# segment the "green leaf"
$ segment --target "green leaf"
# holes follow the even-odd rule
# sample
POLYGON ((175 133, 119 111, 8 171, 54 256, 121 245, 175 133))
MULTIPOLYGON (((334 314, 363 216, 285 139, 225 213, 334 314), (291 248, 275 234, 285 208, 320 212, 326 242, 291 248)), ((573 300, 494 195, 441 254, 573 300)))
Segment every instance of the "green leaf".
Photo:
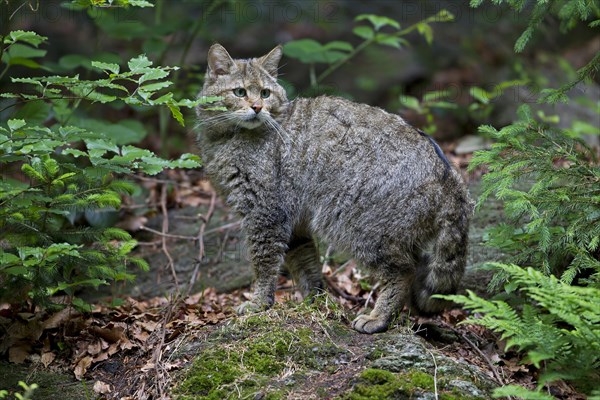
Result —
POLYGON ((10 130, 12 132, 21 128, 26 125, 26 124, 25 120, 21 119, 9 119, 7 123, 10 130))
POLYGON ((8 36, 4 38, 4 43, 8 44, 17 42, 19 41, 24 42, 36 47, 47 40, 47 37, 38 34, 32 31, 17 30, 10 32, 8 36))
POLYGON ((96 61, 92 61, 91 64, 94 67, 102 70, 111 72, 113 74, 119 74, 120 68, 121 67, 117 64, 113 63, 108 63, 96 61))
POLYGON ((115 153, 119 153, 119 149, 117 145, 110 141, 102 139, 86 139, 85 142, 88 149, 89 150, 94 150, 98 149, 103 150, 107 150, 115 153))
POLYGON ((8 63, 10 65, 20 65, 33 69, 37 69, 42 68, 40 64, 32 60, 27 58, 15 57, 11 57, 8 63))
POLYGON ((22 260, 20 258, 13 254, 4 252, 3 250, 0 250, 0 265, 3 266, 10 264, 13 264, 18 263, 22 260))
POLYGON ((401 103, 402 104, 406 107, 412 109, 416 111, 421 111, 421 107, 418 99, 414 97, 405 95, 401 95, 399 99, 401 103))
POLYGON ((418 23, 417 28, 418 32, 424 36, 428 44, 431 45, 433 41, 433 30, 429 24, 425 23, 418 23))
POLYGON ((140 84, 150 80, 155 80, 164 78, 168 76, 170 72, 160 69, 151 69, 143 74, 139 79, 138 82, 140 84))
POLYGON ((286 43, 283 48, 284 53, 286 56, 298 59, 304 63, 312 63, 319 62, 321 58, 316 58, 315 54, 319 54, 322 48, 321 44, 316 41, 312 39, 302 39, 300 40, 296 40, 286 43))
POLYGON ((79 54, 70 54, 64 56, 59 59, 58 64, 62 67, 68 70, 74 70, 75 68, 82 67, 89 69, 93 65, 88 58, 79 54))
POLYGON ((38 58, 43 57, 47 54, 47 50, 42 50, 30 47, 30 46, 19 44, 14 44, 9 48, 8 53, 10 57, 9 63, 13 62, 12 60, 17 58, 20 59, 38 58))
POLYGON ((128 5, 132 6, 141 7, 154 7, 154 4, 150 3, 149 1, 143 0, 128 0, 128 5))
POLYGON ((134 73, 143 73, 147 72, 147 68, 151 67, 152 63, 145 55, 140 55, 139 57, 133 58, 128 62, 128 66, 131 72, 134 73))
POLYGON ((40 125, 49 118, 51 110, 51 105, 41 100, 37 101, 32 101, 27 103, 14 114, 14 118, 18 119, 27 120, 28 125, 40 125))
POLYGON ((183 115, 180 110, 179 106, 173 103, 168 103, 167 105, 173 117, 179 122, 181 126, 185 126, 183 115))
POLYGON ((493 394, 493 398, 501 398, 510 396, 514 396, 519 398, 523 400, 553 400, 554 397, 538 391, 531 391, 523 387, 516 385, 508 385, 498 388, 494 389, 493 394))
POLYGON ((362 14, 355 18, 356 22, 363 20, 368 20, 374 27, 376 31, 380 30, 383 26, 391 26, 397 29, 400 29, 400 25, 397 21, 390 18, 384 16, 380 16, 372 14, 362 14))
POLYGON ((484 104, 489 104, 490 100, 490 94, 482 88, 473 86, 475 87, 470 88, 469 92, 471 96, 480 102, 484 104))
POLYGON ((328 50, 339 50, 347 52, 349 52, 353 51, 353 47, 350 43, 343 41, 332 41, 327 43, 323 46, 323 47, 328 50))
POLYGON ((74 119, 73 122, 76 122, 79 127, 91 132, 101 133, 101 137, 108 139, 115 143, 117 145, 121 145, 133 143, 138 143, 146 137, 148 132, 144 126, 140 121, 131 119, 124 119, 115 124, 113 124, 105 120, 88 118, 83 118, 79 119, 74 119))
POLYGON ((378 33, 375 37, 375 42, 379 44, 390 46, 396 48, 401 48, 403 44, 404 45, 407 45, 408 43, 406 40, 396 36, 380 33, 378 33))
POLYGON ((358 36, 364 39, 369 40, 373 38, 375 34, 374 30, 370 27, 366 26, 358 26, 353 29, 353 33, 358 36))

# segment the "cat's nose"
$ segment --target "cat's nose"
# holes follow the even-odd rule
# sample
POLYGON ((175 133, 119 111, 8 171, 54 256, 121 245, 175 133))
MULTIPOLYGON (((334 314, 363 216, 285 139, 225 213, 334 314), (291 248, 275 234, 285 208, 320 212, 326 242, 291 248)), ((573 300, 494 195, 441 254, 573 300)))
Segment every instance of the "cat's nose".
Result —
POLYGON ((262 109, 262 104, 259 104, 258 102, 253 104, 252 105, 251 107, 255 113, 258 114, 262 109))

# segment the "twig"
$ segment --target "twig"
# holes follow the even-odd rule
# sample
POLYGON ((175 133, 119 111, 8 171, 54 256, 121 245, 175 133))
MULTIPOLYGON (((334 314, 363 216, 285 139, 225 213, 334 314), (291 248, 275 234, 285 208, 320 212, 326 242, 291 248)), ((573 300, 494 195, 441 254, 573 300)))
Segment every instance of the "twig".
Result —
POLYGON ((372 288, 368 295, 364 306, 359 312, 359 313, 363 311, 368 307, 369 303, 370 302, 375 291, 379 286, 379 282, 377 282, 372 288))
POLYGON ((136 174, 127 174, 132 178, 137 179, 143 181, 158 183, 163 184, 177 184, 176 180, 172 180, 166 179, 168 180, 149 177, 145 176, 136 174))
POLYGON ((187 289, 187 294, 190 293, 198 277, 199 269, 204 257, 204 238, 206 226, 210 220, 214 212, 216 199, 216 193, 212 192, 211 196, 211 200, 208 211, 206 216, 202 217, 203 222, 200 227, 199 232, 196 239, 199 245, 198 258, 187 289))
POLYGON ((332 252, 333 254, 333 247, 330 245, 329 245, 324 256, 324 261, 322 267, 322 272, 326 272, 330 267, 329 266, 329 260, 331 257, 332 252))
POLYGON ((344 298, 345 299, 358 303, 362 305, 365 304, 365 299, 364 299, 360 297, 350 295, 346 293, 335 285, 329 278, 325 276, 324 278, 329 287, 333 289, 336 294, 344 298))
POLYGON ((334 271, 332 272, 331 276, 333 276, 337 274, 341 271, 345 269, 349 265, 353 262, 353 259, 350 259, 344 263, 334 271))
MULTIPOLYGON (((476 344, 471 341, 468 337, 457 329, 450 325, 442 321, 440 321, 444 326, 460 336, 469 346, 473 348, 478 355, 487 363, 491 370, 498 384, 499 384, 505 387, 506 383, 502 377, 497 372, 496 368, 488 357, 478 348, 476 344)), ((508 398, 511 399, 510 395, 508 398)))
POLYGON ((151 228, 149 228, 145 226, 141 226, 140 229, 141 230, 147 231, 155 234, 160 236, 164 238, 169 238, 180 239, 196 241, 198 237, 191 236, 187 236, 171 234, 155 230, 151 228))
POLYGON ((425 348, 429 353, 431 356, 433 360, 434 366, 434 395, 436 400, 438 400, 439 399, 437 383, 437 376, 438 368, 437 363, 435 357, 433 353, 430 349, 426 348, 425 348))
POLYGON ((167 397, 165 394, 163 382, 161 381, 162 369, 162 360, 163 348, 165 340, 166 332, 166 325, 170 322, 174 307, 177 307, 177 301, 173 301, 173 299, 171 299, 164 317, 161 324, 160 333, 160 339, 158 344, 155 348, 152 361, 154 366, 156 377, 153 381, 157 387, 161 399, 166 399, 167 397))
POLYGON ((204 232, 204 236, 206 236, 210 234, 220 232, 233 228, 238 227, 242 224, 240 220, 234 222, 226 224, 216 228, 213 228, 204 232))
POLYGON ((166 203, 167 201, 168 185, 164 184, 161 189, 161 197, 160 204, 163 217, 162 228, 162 250, 168 260, 168 266, 169 266, 174 280, 175 286, 176 291, 179 292, 179 286, 177 276, 175 269, 174 261, 169 252, 166 240, 166 235, 168 231, 169 227, 168 215, 166 203))
POLYGON ((225 251, 226 246, 227 248, 227 243, 229 239, 229 231, 226 231, 221 244, 219 247, 219 251, 217 256, 217 260, 218 262, 222 261, 222 258, 225 251))

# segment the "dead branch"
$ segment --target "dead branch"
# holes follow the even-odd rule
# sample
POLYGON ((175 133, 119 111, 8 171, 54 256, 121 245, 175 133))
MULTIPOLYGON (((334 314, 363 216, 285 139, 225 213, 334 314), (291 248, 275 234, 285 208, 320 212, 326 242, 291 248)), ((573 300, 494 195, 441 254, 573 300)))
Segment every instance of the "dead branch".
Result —
POLYGON ((168 185, 164 184, 161 189, 161 197, 160 202, 161 210, 163 218, 162 225, 162 250, 168 260, 168 265, 171 271, 174 280, 175 286, 176 291, 179 292, 179 287, 174 261, 169 252, 166 240, 166 235, 168 231, 169 227, 168 213, 167 208, 167 203, 168 185))
POLYGON ((365 298, 350 295, 345 292, 336 285, 335 284, 330 278, 325 276, 325 280, 329 287, 338 295, 344 298, 345 299, 355 302, 361 305, 365 304, 366 302, 365 298))
POLYGON ((199 273, 199 269, 204 257, 205 250, 204 247, 204 240, 205 230, 208 223, 213 214, 215 209, 216 197, 216 193, 212 192, 211 196, 211 200, 207 214, 205 216, 199 215, 203 222, 200 227, 199 232, 196 238, 198 241, 199 249, 198 254, 198 258, 187 289, 188 296, 197 279, 199 273))

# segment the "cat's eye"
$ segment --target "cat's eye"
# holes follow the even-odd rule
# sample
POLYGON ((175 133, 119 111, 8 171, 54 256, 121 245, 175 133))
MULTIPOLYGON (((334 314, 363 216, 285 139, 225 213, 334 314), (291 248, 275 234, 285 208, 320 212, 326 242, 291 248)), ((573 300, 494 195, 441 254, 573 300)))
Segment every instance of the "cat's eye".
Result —
POLYGON ((243 88, 234 88, 233 91, 234 95, 238 97, 242 97, 246 96, 246 90, 243 88))
POLYGON ((263 98, 268 98, 270 95, 270 90, 268 89, 262 89, 260 93, 262 99, 263 98))

